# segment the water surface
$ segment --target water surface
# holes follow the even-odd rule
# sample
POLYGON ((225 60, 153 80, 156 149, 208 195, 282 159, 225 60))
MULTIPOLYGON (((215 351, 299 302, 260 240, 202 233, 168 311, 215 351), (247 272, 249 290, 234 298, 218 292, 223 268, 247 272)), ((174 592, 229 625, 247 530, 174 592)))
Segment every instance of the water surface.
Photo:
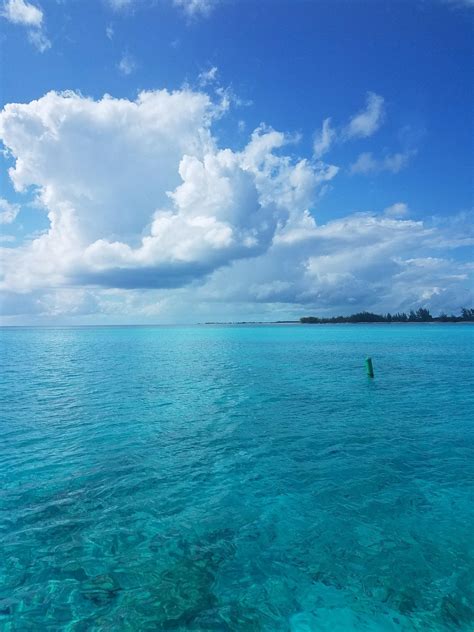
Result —
POLYGON ((7 631, 136 631, 159 630, 301 632, 472 631, 474 627, 474 470, 473 327, 466 325, 332 325, 322 326, 1 329, 0 522, 0 629, 7 631), (373 356, 376 378, 371 381, 364 372, 365 355, 373 356))

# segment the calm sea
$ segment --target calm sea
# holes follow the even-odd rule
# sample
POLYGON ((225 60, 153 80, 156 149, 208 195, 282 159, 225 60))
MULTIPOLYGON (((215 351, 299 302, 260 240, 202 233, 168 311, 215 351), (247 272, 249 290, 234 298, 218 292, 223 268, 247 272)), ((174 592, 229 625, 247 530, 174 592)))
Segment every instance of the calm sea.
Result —
POLYGON ((302 325, 127 328, 3 328, 1 332, 0 521, 0 630, 5 631, 146 631, 150 630, 339 632, 364 631, 472 632, 474 628, 474 414, 473 327, 468 325, 302 325), (365 356, 373 356, 375 380, 365 376, 365 356))

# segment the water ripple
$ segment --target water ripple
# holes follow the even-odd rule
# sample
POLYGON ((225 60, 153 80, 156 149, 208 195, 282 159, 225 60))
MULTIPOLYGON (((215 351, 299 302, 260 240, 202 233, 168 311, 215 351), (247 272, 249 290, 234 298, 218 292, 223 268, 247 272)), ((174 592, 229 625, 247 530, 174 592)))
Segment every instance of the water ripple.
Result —
POLYGON ((4 550, 0 560, 0 630, 13 631, 193 630, 197 631, 386 632, 472 632, 474 621, 474 469, 473 327, 412 326, 2 329, 0 485, 0 533, 4 550), (363 359, 368 352, 375 358, 376 380, 364 376, 363 359))

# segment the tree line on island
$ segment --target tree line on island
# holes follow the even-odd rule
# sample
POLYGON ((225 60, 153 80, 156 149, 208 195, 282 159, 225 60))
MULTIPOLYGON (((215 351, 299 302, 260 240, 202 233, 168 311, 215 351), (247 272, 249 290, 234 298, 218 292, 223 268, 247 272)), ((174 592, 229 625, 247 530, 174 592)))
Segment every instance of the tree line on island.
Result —
POLYGON ((385 314, 377 314, 366 311, 361 312, 347 316, 340 316, 324 318, 309 316, 300 318, 300 322, 304 324, 352 323, 385 323, 436 322, 474 322, 474 308, 462 308, 460 315, 448 315, 443 313, 438 316, 432 316, 429 310, 425 308, 419 308, 417 311, 411 310, 408 314, 404 312, 398 312, 394 314, 389 313, 385 314))

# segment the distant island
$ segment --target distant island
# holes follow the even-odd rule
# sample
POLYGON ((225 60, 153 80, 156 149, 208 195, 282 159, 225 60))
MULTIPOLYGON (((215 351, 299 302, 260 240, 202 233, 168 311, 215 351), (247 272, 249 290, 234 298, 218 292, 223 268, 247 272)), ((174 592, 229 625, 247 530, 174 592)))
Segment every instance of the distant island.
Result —
POLYGON ((388 313, 384 315, 364 311, 348 316, 341 316, 321 318, 314 316, 301 317, 299 322, 303 324, 358 323, 390 323, 394 322, 398 323, 429 322, 474 322, 474 308, 462 308, 460 315, 448 315, 443 313, 438 316, 432 316, 428 309, 421 308, 416 311, 412 310, 408 313, 402 312, 398 312, 394 314, 388 313))
POLYGON ((351 323, 415 323, 438 322, 445 323, 474 322, 474 308, 461 308, 461 315, 448 315, 443 313, 438 316, 432 316, 428 309, 420 308, 416 311, 412 310, 408 313, 402 312, 382 314, 378 314, 366 311, 361 312, 348 316, 324 317, 308 316, 302 317, 298 320, 258 321, 208 321, 204 323, 196 323, 202 325, 258 325, 307 324, 328 324, 351 323))

